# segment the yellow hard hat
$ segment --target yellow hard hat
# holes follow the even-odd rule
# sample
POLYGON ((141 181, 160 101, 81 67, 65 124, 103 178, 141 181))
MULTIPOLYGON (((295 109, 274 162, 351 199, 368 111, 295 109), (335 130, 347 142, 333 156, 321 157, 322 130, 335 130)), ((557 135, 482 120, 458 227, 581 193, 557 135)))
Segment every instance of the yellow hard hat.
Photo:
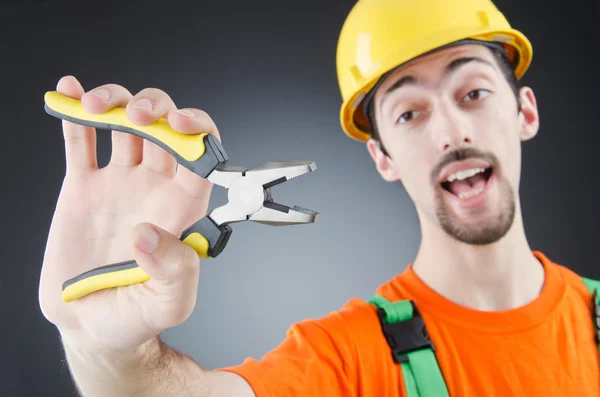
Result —
POLYGON ((363 142, 369 139, 369 123, 361 105, 362 101, 383 75, 391 70, 416 57, 444 46, 467 39, 499 43, 505 47, 509 58, 515 66, 515 74, 518 80, 522 77, 530 65, 532 56, 532 46, 528 39, 520 32, 512 28, 505 17, 490 0, 358 0, 345 20, 339 36, 336 61, 338 81, 343 101, 340 113, 342 127, 346 134, 352 138, 363 142))

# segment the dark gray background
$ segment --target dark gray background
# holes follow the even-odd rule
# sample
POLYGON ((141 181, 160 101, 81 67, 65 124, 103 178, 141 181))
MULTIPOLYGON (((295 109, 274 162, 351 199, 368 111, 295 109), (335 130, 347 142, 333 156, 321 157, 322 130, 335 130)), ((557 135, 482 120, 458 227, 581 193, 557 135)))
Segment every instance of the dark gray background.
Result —
MULTIPOLYGON (((0 396, 74 395, 55 328, 40 314, 37 298, 38 279, 49 225, 64 171, 64 155, 60 121, 45 114, 42 97, 65 74, 75 74, 87 90, 105 83, 121 83, 134 93, 149 86, 165 89, 179 106, 204 108, 216 120, 232 164, 252 167, 268 160, 316 160, 319 171, 276 188, 276 200, 318 210, 323 215, 317 224, 280 229, 256 224, 238 224, 227 250, 219 258, 203 263, 198 304, 188 322, 165 333, 165 339, 209 369, 239 363, 247 356, 259 357, 277 345, 293 322, 325 315, 353 297, 369 298, 377 286, 403 270, 414 257, 420 237, 413 206, 401 186, 387 184, 378 177, 364 146, 345 137, 337 121, 340 101, 335 72, 335 51, 339 30, 354 1, 164 1, 1 1, 0 32, 2 79, 2 154, 3 186, 1 195, 3 271, 0 275, 0 342, 0 396)), ((534 43, 534 63, 524 82, 534 88, 540 107, 541 129, 537 138, 524 145, 521 195, 530 245, 581 274, 600 279, 600 261, 595 257, 598 240, 597 178, 598 92, 598 0, 572 0, 568 2, 498 0, 497 5, 534 43)), ((109 159, 110 143, 108 131, 99 131, 100 163, 109 159)), ((216 188, 212 206, 225 202, 225 192, 216 188)))

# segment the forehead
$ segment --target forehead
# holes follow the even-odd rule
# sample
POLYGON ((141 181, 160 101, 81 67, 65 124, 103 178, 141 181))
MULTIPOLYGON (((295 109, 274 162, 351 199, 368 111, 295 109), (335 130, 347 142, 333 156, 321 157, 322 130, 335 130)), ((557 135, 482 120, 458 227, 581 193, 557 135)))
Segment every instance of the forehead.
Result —
MULTIPOLYGON (((497 69, 493 54, 488 47, 476 44, 465 44, 443 49, 417 58, 399 67, 388 75, 381 83, 375 94, 375 100, 377 100, 393 85, 399 80, 407 76, 411 76, 420 81, 438 81, 443 78, 446 71, 447 66, 459 58, 475 58, 488 63, 495 69, 497 69)), ((485 63, 475 62, 474 64, 483 67, 488 67, 485 63)))

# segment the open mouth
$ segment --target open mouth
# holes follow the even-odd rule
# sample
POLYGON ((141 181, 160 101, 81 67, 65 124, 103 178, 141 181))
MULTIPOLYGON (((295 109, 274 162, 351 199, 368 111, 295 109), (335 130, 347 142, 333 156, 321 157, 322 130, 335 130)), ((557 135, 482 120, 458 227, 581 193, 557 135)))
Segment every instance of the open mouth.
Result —
POLYGON ((442 188, 461 199, 462 200, 466 200, 480 195, 485 189, 489 180, 493 173, 493 167, 481 168, 472 168, 459 171, 448 176, 441 184, 442 188))

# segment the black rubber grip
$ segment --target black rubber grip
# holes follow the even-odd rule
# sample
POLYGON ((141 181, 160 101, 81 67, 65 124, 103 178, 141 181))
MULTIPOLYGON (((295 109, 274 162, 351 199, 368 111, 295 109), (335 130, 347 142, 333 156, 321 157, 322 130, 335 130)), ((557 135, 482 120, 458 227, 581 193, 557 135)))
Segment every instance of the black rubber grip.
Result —
POLYGON ((189 227, 182 233, 181 240, 183 240, 191 234, 198 233, 205 237, 209 243, 208 256, 214 258, 218 256, 225 247, 232 233, 232 227, 226 224, 222 225, 218 225, 208 216, 206 216, 189 227))
POLYGON ((126 261, 108 265, 98 267, 91 270, 83 273, 75 277, 70 279, 63 283, 62 289, 65 290, 69 286, 83 280, 97 275, 119 271, 138 267, 138 265, 135 261, 131 260, 130 261, 126 261))
MULTIPOLYGON (((178 155, 175 156, 179 164, 189 169, 201 177, 206 178, 219 165, 226 163, 228 160, 228 156, 220 142, 212 135, 209 134, 204 137, 205 152, 201 158, 193 162, 190 162, 182 158, 178 155)), ((176 153, 172 151, 171 153, 176 153)))

